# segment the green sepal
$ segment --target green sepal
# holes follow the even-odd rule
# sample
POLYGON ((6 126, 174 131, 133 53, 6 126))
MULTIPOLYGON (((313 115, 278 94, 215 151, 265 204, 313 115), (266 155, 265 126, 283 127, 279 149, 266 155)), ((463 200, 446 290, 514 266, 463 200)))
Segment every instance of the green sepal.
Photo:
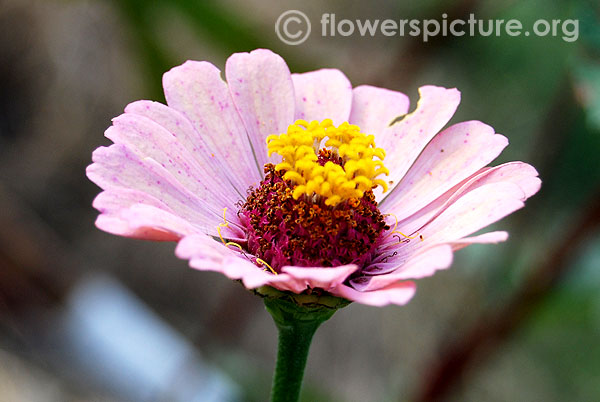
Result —
POLYGON ((344 307, 352 303, 349 300, 333 296, 327 293, 320 293, 316 292, 309 294, 298 294, 278 290, 270 286, 263 286, 252 290, 255 294, 265 299, 275 299, 287 301, 299 307, 305 307, 307 310, 298 310, 305 313, 313 309, 317 310, 322 309, 336 310, 344 307))

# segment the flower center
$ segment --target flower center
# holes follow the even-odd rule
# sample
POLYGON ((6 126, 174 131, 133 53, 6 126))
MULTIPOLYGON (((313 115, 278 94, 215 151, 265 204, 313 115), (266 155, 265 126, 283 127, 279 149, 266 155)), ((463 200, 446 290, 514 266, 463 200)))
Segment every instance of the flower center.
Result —
POLYGON ((372 189, 380 184, 387 191, 387 182, 376 177, 388 173, 382 162, 385 155, 384 149, 375 147, 373 136, 362 133, 359 127, 345 123, 337 127, 328 119, 321 122, 299 120, 289 126, 286 133, 268 136, 267 141, 269 155, 276 153, 282 156, 282 161, 276 165, 268 164, 264 167, 265 178, 256 189, 251 189, 245 203, 241 206, 240 215, 247 228, 248 251, 267 263, 278 273, 283 265, 309 266, 336 266, 351 263, 363 265, 371 259, 381 232, 389 228, 378 208, 372 189))
POLYGON ((336 128, 329 118, 321 122, 298 120, 288 127, 287 133, 267 137, 268 151, 269 157, 274 153, 281 155, 283 161, 275 166, 276 171, 286 171, 282 179, 292 181, 295 185, 293 195, 296 200, 303 195, 315 195, 323 197, 326 205, 333 206, 352 198, 361 198, 365 192, 380 184, 386 192, 387 186, 386 181, 374 178, 382 174, 390 174, 382 162, 385 156, 385 150, 375 147, 373 135, 367 135, 361 132, 359 127, 345 122, 336 128), (323 151, 332 156, 320 158, 321 144, 325 139, 323 151))

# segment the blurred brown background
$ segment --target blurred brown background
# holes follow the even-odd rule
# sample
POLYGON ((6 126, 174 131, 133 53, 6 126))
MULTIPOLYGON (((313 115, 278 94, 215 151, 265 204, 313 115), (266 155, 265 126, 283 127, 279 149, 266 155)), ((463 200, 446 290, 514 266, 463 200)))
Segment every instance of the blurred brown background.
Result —
POLYGON ((84 176, 93 148, 110 143, 101 134, 128 103, 138 99, 162 100, 161 73, 188 59, 207 60, 222 68, 230 53, 265 46, 283 55, 295 73, 328 66, 343 70, 354 85, 371 84, 406 92, 416 104, 418 87, 427 83, 460 88, 463 101, 452 122, 473 119, 484 120, 512 142, 497 162, 525 160, 539 169, 544 185, 524 209, 494 226, 511 231, 509 242, 498 246, 474 246, 459 252, 451 269, 419 282, 417 297, 406 307, 371 308, 354 304, 340 311, 317 332, 309 358, 303 396, 305 401, 402 401, 409 400, 518 401, 600 400, 600 197, 600 12, 596 1, 570 0, 550 4, 544 1, 430 0, 419 3, 388 1, 161 0, 154 1, 2 0, 0 4, 0 401, 185 401, 222 400, 267 401, 276 350, 276 330, 260 300, 220 275, 196 272, 173 256, 174 244, 143 242, 111 236, 96 229, 91 201, 100 190, 84 176), (451 18, 520 19, 525 26, 538 19, 579 19, 579 37, 572 43, 557 37, 434 37, 426 43, 419 37, 319 37, 321 14, 334 12, 339 19, 440 19, 444 12, 451 18), (308 14, 314 29, 306 43, 291 47, 279 41, 273 28, 278 15, 292 8, 308 14))

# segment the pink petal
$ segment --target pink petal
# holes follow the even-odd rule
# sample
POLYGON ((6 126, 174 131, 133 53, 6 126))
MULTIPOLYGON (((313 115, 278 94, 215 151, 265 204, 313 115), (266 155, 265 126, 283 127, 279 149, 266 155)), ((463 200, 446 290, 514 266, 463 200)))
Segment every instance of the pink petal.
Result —
MULTIPOLYGON (((222 159, 220 152, 214 153, 214 143, 208 138, 213 135, 203 136, 198 133, 188 118, 176 110, 158 102, 141 100, 131 103, 124 109, 127 115, 143 116, 155 122, 173 135, 181 144, 197 161, 204 171, 203 177, 212 188, 219 192, 233 196, 245 195, 246 188, 240 189, 236 188, 242 184, 232 183, 224 172, 238 173, 241 181, 256 185, 261 177, 255 167, 255 160, 251 157, 251 165, 247 167, 244 164, 245 159, 222 159)), ((242 144, 241 149, 251 149, 247 141, 237 140, 242 144)), ((242 137, 246 135, 242 127, 242 137)))
MULTIPOLYGON (((521 188, 523 192, 523 197, 522 201, 524 201, 538 191, 541 185, 541 181, 537 176, 537 171, 531 166, 522 162, 511 162, 491 168, 485 168, 458 184, 421 210, 411 216, 399 221, 396 228, 405 234, 410 235, 416 232, 425 225, 434 219, 455 201, 468 192, 487 184, 505 182, 513 183, 521 188)), ((388 218, 393 228, 395 225, 393 218, 388 218)), ((382 212, 388 211, 387 207, 383 206, 382 212)))
POLYGON ((193 142, 205 158, 214 155, 213 159, 220 163, 219 174, 231 181, 242 195, 250 185, 259 181, 262 170, 262 163, 259 169, 252 155, 252 149, 247 139, 243 124, 237 112, 228 90, 227 86, 220 76, 220 71, 214 66, 207 62, 188 61, 182 65, 172 69, 163 75, 163 84, 168 105, 182 113, 192 124, 196 132, 193 142))
POLYGON ((108 147, 101 147, 95 150, 92 157, 94 163, 87 168, 87 177, 102 188, 111 190, 120 189, 136 190, 147 194, 169 208, 173 213, 208 232, 213 232, 218 224, 222 222, 222 210, 215 209, 214 202, 207 202, 201 198, 203 194, 192 193, 189 189, 184 186, 161 165, 151 158, 143 158, 122 144, 115 144, 108 147))
POLYGON ((136 204, 143 204, 153 206, 164 210, 173 214, 173 210, 156 198, 142 191, 124 188, 111 188, 111 189, 104 191, 97 195, 93 202, 93 207, 103 213, 116 214, 121 210, 126 209, 136 204))
POLYGON ((106 214, 99 215, 96 221, 96 226, 102 230, 111 233, 127 237, 150 240, 172 241, 177 240, 186 235, 198 232, 198 229, 187 221, 177 216, 162 209, 147 205, 141 204, 136 204, 129 208, 121 210, 116 215, 106 214))
POLYGON ((454 186, 494 160, 508 144, 508 140, 503 136, 495 133, 493 128, 478 121, 470 121, 456 124, 440 132, 426 147, 415 163, 401 181, 385 199, 382 203, 383 208, 399 212, 397 219, 401 220, 413 214, 443 194, 454 186))
MULTIPOLYGON (((432 86, 424 86, 419 88, 420 98, 415 111, 407 115, 399 122, 387 128, 376 138, 377 146, 385 149, 387 154, 385 164, 391 173, 386 179, 397 185, 429 141, 443 128, 453 115, 460 101, 460 94, 458 90, 432 86)), ((382 192, 378 186, 375 192, 378 199, 382 199, 382 192)))
POLYGON ((274 275, 257 266, 239 252, 232 246, 229 248, 207 236, 198 234, 184 237, 178 244, 175 253, 180 259, 189 259, 191 267, 199 270, 220 272, 229 278, 235 280, 241 280, 246 288, 252 289, 265 285, 275 286, 279 282, 288 282, 292 279, 286 274, 274 275))
POLYGON ((508 240, 508 233, 504 231, 494 231, 471 237, 467 237, 457 240, 451 242, 452 248, 455 251, 465 247, 469 245, 476 244, 494 244, 508 240))
POLYGON ((100 193, 94 200, 93 206, 101 212, 96 221, 96 226, 102 230, 110 233, 133 238, 152 240, 163 240, 168 241, 175 240, 182 236, 183 234, 193 230, 193 226, 186 221, 176 217, 168 207, 158 200, 141 191, 125 189, 111 189, 100 193), (168 225, 163 224, 160 229, 158 224, 154 225, 138 226, 132 224, 127 218, 123 216, 125 211, 129 210, 133 205, 145 205, 159 210, 163 213, 173 218, 173 222, 168 225))
POLYGON ((331 268, 315 267, 297 267, 287 266, 282 268, 282 272, 276 275, 256 265, 251 261, 255 256, 242 254, 233 246, 227 247, 211 238, 201 234, 195 234, 185 237, 180 241, 176 249, 176 255, 180 258, 190 260, 190 266, 196 269, 220 272, 234 280, 242 280, 246 288, 256 288, 264 285, 268 285, 284 291, 299 293, 309 288, 320 288, 326 290, 334 289, 340 285, 354 272, 359 268, 355 265, 348 265, 331 268))
POLYGON ((465 194, 445 209, 442 213, 418 231, 424 240, 420 242, 417 238, 397 248, 398 253, 396 258, 401 259, 413 254, 418 250, 435 244, 448 243, 458 240, 475 232, 497 221, 524 206, 524 194, 521 188, 514 183, 506 182, 498 182, 484 185, 465 194))
POLYGON ((341 71, 334 69, 323 69, 301 74, 292 74, 292 79, 294 86, 296 101, 295 119, 301 119, 309 121, 315 120, 320 121, 330 118, 336 126, 342 123, 348 121, 352 104, 352 87, 348 79, 341 71))
POLYGON ((268 160, 267 156, 266 137, 272 134, 278 134, 286 132, 289 124, 293 123, 295 106, 294 90, 289 70, 284 60, 278 55, 268 50, 260 49, 247 53, 236 53, 229 57, 226 64, 226 76, 232 98, 244 124, 252 145, 257 163, 261 168, 268 160))
POLYGON ((95 224, 98 228, 108 233, 135 239, 155 241, 176 241, 181 238, 181 234, 168 231, 154 227, 133 227, 125 220, 118 217, 102 214, 96 218, 95 224))
POLYGON ((351 281, 356 290, 368 294, 379 289, 386 288, 396 283, 409 279, 418 279, 433 275, 437 271, 441 269, 446 269, 451 266, 453 258, 453 251, 471 244, 480 243, 494 243, 507 240, 508 235, 506 232, 491 232, 480 235, 453 241, 449 244, 437 244, 419 251, 412 255, 407 256, 408 260, 404 263, 400 261, 395 260, 396 267, 389 267, 382 268, 382 273, 372 268, 363 276, 356 278, 351 281))
POLYGON ((541 187, 541 181, 538 176, 538 173, 534 167, 528 164, 521 162, 510 162, 498 166, 489 168, 480 175, 474 177, 469 184, 470 189, 476 188, 488 183, 495 182, 507 181, 517 184, 523 191, 525 200, 538 192, 541 187))
MULTIPOLYGON (((206 233, 218 237, 217 227, 220 226, 216 222, 209 227, 195 224, 181 217, 165 204, 156 198, 142 191, 123 188, 111 188, 102 192, 94 199, 93 206, 101 213, 96 221, 96 226, 107 232, 128 237, 151 240, 176 240, 186 235, 194 233, 206 233)), ((235 211, 228 210, 226 214, 228 225, 220 228, 222 237, 232 241, 245 242, 245 233, 241 230, 239 219, 235 211)))
POLYGON ((384 288, 368 292, 361 292, 342 284, 330 292, 336 296, 337 296, 366 305, 377 306, 385 306, 390 304, 399 305, 405 305, 414 295, 416 291, 416 285, 412 282, 399 282, 390 285, 384 288))
POLYGON ((288 290, 299 293, 309 288, 319 288, 327 291, 341 284, 353 273, 359 268, 355 265, 345 265, 334 267, 304 267, 286 266, 282 268, 282 272, 289 274, 292 279, 288 290))
POLYGON ((222 184, 225 180, 217 180, 218 166, 212 166, 199 160, 169 131, 148 118, 130 113, 126 113, 113 119, 113 125, 107 129, 105 135, 115 143, 124 145, 139 155, 140 159, 149 158, 160 164, 163 168, 183 186, 209 204, 213 204, 214 209, 219 210, 226 206, 232 207, 241 197, 231 186, 226 186, 222 184))
POLYGON ((183 238, 179 243, 176 249, 176 255, 180 258, 190 260, 190 266, 196 269, 220 272, 232 279, 243 281, 245 288, 255 288, 265 285, 272 286, 280 290, 300 293, 309 288, 320 288, 326 290, 333 289, 345 281, 347 277, 359 268, 354 265, 346 265, 333 268, 311 267, 294 267, 288 266, 282 268, 282 273, 275 275, 252 262, 255 256, 249 255, 245 256, 233 246, 227 247, 211 238, 201 234, 194 234, 183 238))
POLYGON ((380 147, 379 140, 379 135, 397 118, 407 113, 409 106, 409 99, 405 94, 387 89, 366 85, 362 85, 353 89, 352 106, 349 123, 359 126, 364 133, 376 135, 376 145, 380 147))
POLYGON ((431 276, 438 270, 450 268, 453 258, 452 248, 446 244, 442 244, 424 250, 410 257, 405 263, 396 266, 394 271, 387 274, 377 275, 377 271, 370 270, 368 275, 374 275, 369 278, 369 282, 363 287, 359 287, 358 290, 365 291, 370 291, 382 288, 399 281, 409 279, 418 279, 431 276))

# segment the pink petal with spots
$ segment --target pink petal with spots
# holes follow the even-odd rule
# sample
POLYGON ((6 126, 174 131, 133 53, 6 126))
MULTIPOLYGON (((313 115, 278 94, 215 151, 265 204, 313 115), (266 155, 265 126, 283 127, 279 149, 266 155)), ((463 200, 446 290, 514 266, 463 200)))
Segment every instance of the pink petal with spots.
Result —
MULTIPOLYGON (((460 92, 455 89, 449 89, 433 86, 424 86, 419 88, 420 98, 417 105, 416 110, 406 116, 399 122, 387 128, 376 138, 377 146, 385 149, 387 154, 385 164, 391 174, 385 179, 397 184, 403 177, 430 140, 443 128, 453 115, 460 101, 460 92)), ((386 199, 379 186, 375 192, 378 200, 386 199)))
MULTIPOLYGON (((174 109, 158 102, 148 101, 137 101, 128 105, 125 109, 126 115, 142 116, 153 121, 172 134, 177 140, 197 162, 202 170, 202 175, 196 179, 205 181, 210 187, 228 197, 238 199, 245 193, 246 189, 237 189, 235 183, 230 181, 225 172, 238 173, 244 182, 248 181, 253 185, 258 184, 260 177, 255 166, 256 164, 253 157, 248 157, 251 161, 250 166, 244 166, 244 159, 237 160, 233 159, 226 160, 220 157, 220 152, 215 153, 214 144, 206 138, 214 135, 204 136, 200 135, 186 116, 174 109)), ((248 141, 243 139, 245 132, 242 128, 241 133, 242 137, 237 142, 241 143, 242 148, 249 149, 248 141)))
POLYGON ((252 155, 252 149, 245 132, 243 123, 235 107, 226 83, 221 79, 219 69, 207 62, 188 61, 182 65, 174 68, 163 75, 163 84, 168 105, 180 112, 190 121, 196 132, 192 143, 203 153, 204 159, 212 155, 218 167, 215 171, 220 177, 227 178, 234 186, 240 195, 244 195, 246 190, 251 184, 259 181, 262 170, 262 164, 258 166, 252 155))
POLYGON ((132 190, 144 193, 168 207, 169 211, 196 226, 206 233, 215 233, 217 225, 222 222, 222 211, 216 209, 213 202, 207 202, 184 186, 164 167, 153 159, 148 157, 144 157, 122 144, 114 144, 108 147, 101 147, 95 150, 92 157, 94 163, 87 168, 87 177, 103 189, 118 190, 132 190))
POLYGON ((269 160, 267 156, 266 137, 272 134, 286 133, 288 125, 294 122, 295 106, 294 90, 289 70, 284 60, 278 55, 268 50, 260 49, 248 53, 236 53, 229 57, 226 64, 226 76, 232 98, 244 124, 253 149, 255 158, 261 168, 269 160))
POLYGON ((387 89, 366 85, 362 85, 353 89, 352 104, 349 123, 360 126, 362 132, 375 135, 376 139, 376 145, 380 147, 379 139, 380 133, 387 129, 395 119, 406 114, 409 108, 409 99, 405 94, 387 89))
POLYGON ((106 130, 105 135, 116 144, 122 144, 138 154, 141 159, 150 158, 159 164, 184 187, 200 198, 215 210, 221 210, 225 207, 231 208, 241 197, 231 186, 222 185, 224 179, 218 180, 216 175, 218 171, 216 166, 204 164, 183 145, 181 141, 166 129, 153 121, 143 116, 127 113, 113 119, 113 125, 106 130))
POLYGON ((367 305, 380 307, 392 304, 395 305, 405 305, 414 295, 416 291, 416 285, 412 282, 399 282, 380 289, 368 292, 361 292, 342 284, 330 292, 336 296, 342 297, 352 301, 367 305))
POLYGON ((300 74, 292 74, 292 79, 294 86, 296 101, 295 119, 302 119, 310 122, 313 120, 321 121, 328 118, 332 120, 334 125, 338 125, 349 120, 350 112, 352 104, 352 87, 348 79, 341 71, 334 69, 323 69, 300 74))
POLYGON ((508 144, 506 137, 495 133, 493 128, 478 121, 471 121, 456 124, 440 132, 427 146, 401 181, 385 199, 385 208, 389 210, 398 211, 397 219, 401 220, 413 214, 430 203, 450 189, 488 164, 497 157, 508 144))

